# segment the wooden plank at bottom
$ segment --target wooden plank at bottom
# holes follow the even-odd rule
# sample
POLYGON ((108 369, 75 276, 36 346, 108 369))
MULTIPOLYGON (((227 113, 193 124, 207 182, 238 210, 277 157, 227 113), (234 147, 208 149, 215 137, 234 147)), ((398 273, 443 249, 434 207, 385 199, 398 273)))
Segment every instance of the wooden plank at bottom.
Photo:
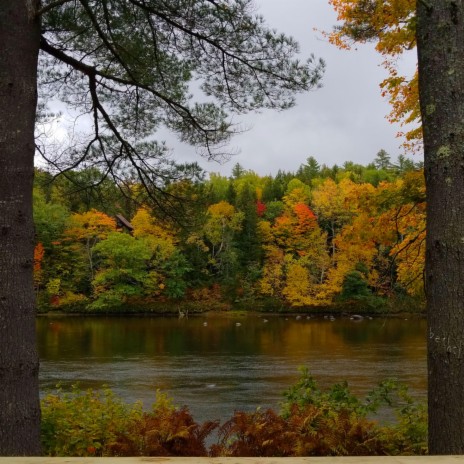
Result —
POLYGON ((213 458, 181 457, 123 457, 119 458, 111 457, 96 458, 98 457, 83 458, 69 457, 65 458, 59 457, 54 458, 46 457, 0 457, 0 464, 151 464, 247 464, 443 464, 447 463, 456 464, 464 464, 464 456, 373 456, 371 457, 302 457, 280 458, 213 458))

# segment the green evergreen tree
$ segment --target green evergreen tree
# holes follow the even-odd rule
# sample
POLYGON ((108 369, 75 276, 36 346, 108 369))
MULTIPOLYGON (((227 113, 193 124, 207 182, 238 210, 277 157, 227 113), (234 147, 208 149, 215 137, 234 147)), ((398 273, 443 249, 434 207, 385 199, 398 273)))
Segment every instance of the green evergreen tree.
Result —
POLYGON ((244 271, 251 263, 259 263, 262 258, 262 250, 257 235, 257 229, 258 217, 256 203, 257 199, 255 190, 250 183, 245 183, 240 190, 236 199, 236 208, 243 213, 242 227, 236 238, 236 245, 239 251, 239 261, 244 271))
POLYGON ((374 164, 377 168, 378 169, 383 169, 388 170, 392 168, 391 157, 384 149, 381 149, 377 154, 375 159, 374 160, 374 164))
POLYGON ((279 169, 275 177, 270 179, 265 185, 263 190, 263 194, 262 201, 266 202, 282 200, 282 199, 286 192, 288 183, 296 176, 292 173, 288 173, 279 169))
POLYGON ((320 173, 320 166, 316 159, 312 155, 306 159, 306 164, 302 164, 299 168, 297 172, 297 177, 302 181, 310 185, 312 180, 318 177, 320 173))
POLYGON ((358 262, 354 270, 346 274, 342 286, 342 290, 340 298, 344 300, 357 299, 361 299, 373 295, 368 285, 367 279, 368 269, 366 265, 358 262))
POLYGON ((245 173, 246 172, 244 168, 238 163, 237 163, 233 166, 232 173, 232 178, 234 179, 238 179, 242 177, 245 173))
POLYGON ((406 172, 412 171, 416 169, 416 166, 413 160, 409 158, 402 154, 400 154, 397 159, 397 164, 396 162, 395 168, 398 172, 399 174, 403 174, 406 172))

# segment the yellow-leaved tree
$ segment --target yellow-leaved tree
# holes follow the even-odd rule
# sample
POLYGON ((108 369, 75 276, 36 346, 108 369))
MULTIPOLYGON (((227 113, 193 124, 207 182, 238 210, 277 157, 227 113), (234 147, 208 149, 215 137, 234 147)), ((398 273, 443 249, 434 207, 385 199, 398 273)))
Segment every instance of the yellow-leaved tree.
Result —
POLYGON ((133 236, 136 238, 142 238, 147 240, 154 253, 156 252, 160 259, 166 259, 174 252, 176 243, 175 235, 168 227, 159 221, 145 208, 139 208, 131 221, 133 228, 133 236))
POLYGON ((88 259, 90 279, 93 279, 95 271, 94 267, 93 250, 94 246, 100 241, 107 238, 110 233, 116 231, 116 224, 115 219, 102 212, 93 209, 82 214, 76 213, 71 216, 69 222, 70 226, 64 231, 64 235, 65 241, 69 242, 73 246, 83 245, 88 259))
POLYGON ((384 183, 379 186, 377 194, 377 200, 384 211, 376 219, 378 237, 390 250, 389 254, 396 271, 398 282, 409 294, 424 297, 425 238, 426 234, 425 197, 425 187, 423 171, 408 172, 400 179, 392 183, 384 183))
MULTIPOLYGON (((347 280, 356 278, 362 285, 358 287, 367 295, 366 287, 378 287, 379 274, 377 266, 382 257, 382 251, 379 247, 378 233, 375 222, 375 218, 377 214, 377 205, 375 199, 376 188, 368 183, 356 183, 346 178, 337 183, 330 179, 325 181, 313 192, 313 205, 319 216, 319 220, 329 229, 330 237, 332 266, 327 273, 327 278, 321 287, 321 292, 324 292, 326 298, 331 300, 344 292, 343 287, 347 280)), ((354 296, 356 292, 347 292, 354 296)))
POLYGON ((152 296, 157 296, 161 294, 165 294, 170 297, 179 297, 184 294, 186 286, 184 279, 184 275, 188 270, 188 266, 184 257, 180 252, 177 246, 178 241, 174 230, 166 224, 157 219, 147 208, 139 208, 131 221, 133 228, 133 234, 136 239, 145 242, 151 251, 151 255, 147 270, 149 279, 145 282, 146 289, 150 291, 152 296))
POLYGON ((337 295, 342 293, 343 285, 348 275, 360 268, 365 269, 363 279, 365 278, 366 284, 372 287, 376 285, 377 274, 374 269, 374 260, 378 253, 375 225, 369 215, 365 213, 359 213, 350 224, 346 224, 334 239, 334 245, 337 250, 334 266, 330 268, 324 287, 327 297, 332 299, 337 295))
POLYGON ((207 211, 207 219, 203 229, 203 233, 207 243, 210 248, 210 265, 218 272, 225 275, 229 274, 230 269, 234 264, 236 259, 236 255, 233 249, 233 241, 235 234, 241 230, 244 217, 243 212, 238 212, 234 206, 224 200, 210 206, 207 211))
POLYGON ((332 263, 336 264, 337 244, 335 238, 345 224, 350 224, 353 219, 359 212, 369 209, 374 188, 371 184, 357 184, 346 178, 337 183, 333 180, 329 178, 317 186, 312 193, 312 204, 320 222, 329 232, 329 240, 331 247, 332 263))

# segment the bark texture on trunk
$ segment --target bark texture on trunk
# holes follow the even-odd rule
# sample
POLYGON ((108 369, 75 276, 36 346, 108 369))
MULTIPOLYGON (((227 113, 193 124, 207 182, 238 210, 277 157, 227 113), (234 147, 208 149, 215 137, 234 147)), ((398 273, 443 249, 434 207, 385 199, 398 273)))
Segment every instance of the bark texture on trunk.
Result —
POLYGON ((424 135, 425 171, 427 194, 427 226, 426 283, 428 326, 428 361, 429 453, 434 454, 464 454, 464 124, 464 0, 417 0, 417 29, 419 68, 419 83, 424 135))
POLYGON ((37 60, 40 37, 39 21, 35 18, 37 0, 0 0, 0 224, 0 456, 40 454, 40 417, 38 379, 38 360, 35 331, 35 307, 33 287, 33 258, 34 236, 32 209, 32 191, 34 148, 34 130, 37 94, 37 60))

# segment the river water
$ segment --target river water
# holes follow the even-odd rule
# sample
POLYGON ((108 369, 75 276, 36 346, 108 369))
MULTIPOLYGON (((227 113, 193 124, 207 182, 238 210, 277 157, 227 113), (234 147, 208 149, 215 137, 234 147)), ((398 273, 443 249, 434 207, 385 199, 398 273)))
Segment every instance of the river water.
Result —
POLYGON ((41 317, 37 320, 39 352, 41 359, 40 379, 42 392, 50 390, 60 383, 65 390, 77 382, 82 388, 101 388, 104 384, 128 401, 142 400, 147 407, 154 401, 156 389, 160 389, 172 397, 177 405, 188 405, 197 421, 230 418, 234 410, 254 410, 257 406, 278 408, 284 391, 299 378, 298 367, 306 366, 322 387, 347 379, 353 391, 362 395, 385 378, 394 378, 406 383, 414 395, 426 396, 426 370, 425 321, 421 319, 379 319, 356 321, 345 318, 335 319, 280 316, 208 314, 185 319, 152 317, 41 317))

